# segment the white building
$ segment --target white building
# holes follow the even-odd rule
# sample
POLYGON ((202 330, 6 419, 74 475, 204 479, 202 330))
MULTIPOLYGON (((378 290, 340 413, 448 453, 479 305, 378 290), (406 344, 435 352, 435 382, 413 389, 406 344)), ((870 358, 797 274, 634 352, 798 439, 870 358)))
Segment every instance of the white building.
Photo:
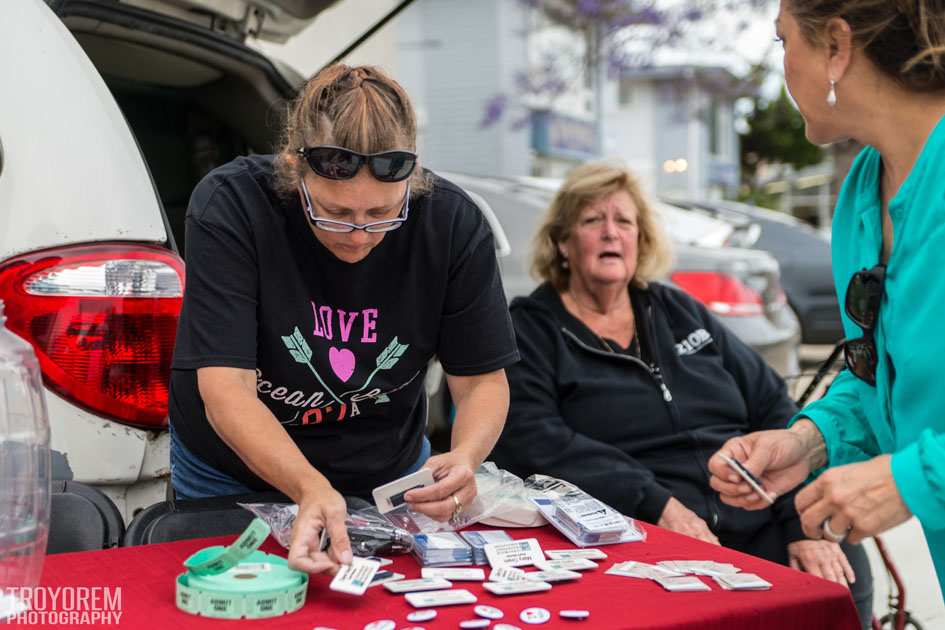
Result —
MULTIPOLYGON (((422 162, 435 169, 485 176, 513 177, 526 176, 560 177, 577 164, 602 157, 622 159, 636 172, 647 191, 692 197, 720 196, 738 186, 738 139, 733 126, 732 100, 713 95, 709 83, 731 78, 724 69, 678 66, 626 73, 619 81, 603 81, 597 90, 600 72, 564 67, 555 79, 565 81, 566 92, 557 97, 523 96, 523 82, 539 83, 547 78, 538 72, 551 51, 557 59, 585 59, 585 38, 517 0, 417 0, 346 59, 347 64, 380 64, 402 83, 413 99, 420 121, 419 146, 422 162), (488 102, 501 94, 507 97, 505 111, 500 121, 484 127, 488 102), (598 122, 597 99, 603 104, 603 120, 598 122)), ((344 1, 322 14, 314 25, 281 47, 265 46, 266 50, 311 75, 398 3, 394 0, 374 0, 370 3, 344 1)))
POLYGON ((734 126, 734 98, 721 87, 730 85, 733 77, 724 68, 687 65, 662 67, 627 71, 619 80, 607 84, 604 109, 605 155, 619 157, 636 173, 647 190, 662 195, 696 198, 716 198, 736 192, 740 178, 739 139, 734 126))

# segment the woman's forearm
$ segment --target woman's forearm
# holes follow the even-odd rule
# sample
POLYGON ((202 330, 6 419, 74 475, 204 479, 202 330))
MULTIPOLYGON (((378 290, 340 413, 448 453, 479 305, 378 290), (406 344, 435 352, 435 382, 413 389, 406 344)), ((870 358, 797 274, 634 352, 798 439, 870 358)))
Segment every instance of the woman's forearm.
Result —
POLYGON ((807 454, 810 470, 814 471, 824 466, 828 463, 826 444, 823 435, 814 423, 805 417, 796 422, 791 426, 790 431, 800 439, 807 454))
POLYGON ((509 389, 504 369, 474 377, 448 377, 448 383, 457 408, 451 438, 451 452, 465 456, 474 470, 489 456, 503 429, 508 411, 509 403, 509 389))
POLYGON ((230 378, 226 375, 202 379, 200 389, 210 424, 221 438, 254 473, 298 503, 305 494, 330 486, 328 480, 311 465, 285 430, 264 404, 256 397, 254 375, 251 390, 244 374, 242 378, 230 378))

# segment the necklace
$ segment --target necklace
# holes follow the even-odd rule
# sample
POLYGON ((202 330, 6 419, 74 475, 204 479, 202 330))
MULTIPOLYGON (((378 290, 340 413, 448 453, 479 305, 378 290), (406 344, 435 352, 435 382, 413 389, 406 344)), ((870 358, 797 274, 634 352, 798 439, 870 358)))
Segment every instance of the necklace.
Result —
MULTIPOLYGON (((641 357, 641 349, 639 341, 639 336, 636 334, 635 317, 633 317, 630 324, 631 334, 630 344, 627 349, 633 356, 641 357)), ((587 328, 596 338, 604 350, 610 353, 615 353, 613 347, 598 333, 585 323, 587 328)), ((583 306, 579 301, 570 286, 567 291, 579 310, 584 310, 583 306)), ((600 315, 605 315, 597 311, 593 311, 600 315)))

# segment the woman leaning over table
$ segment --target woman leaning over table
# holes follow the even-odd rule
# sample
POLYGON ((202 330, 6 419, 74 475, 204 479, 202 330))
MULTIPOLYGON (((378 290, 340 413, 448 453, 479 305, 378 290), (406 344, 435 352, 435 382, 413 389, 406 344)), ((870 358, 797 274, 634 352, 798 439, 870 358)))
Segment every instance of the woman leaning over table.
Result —
MULTIPOLYGON (((945 338, 941 326, 945 294, 945 99, 945 3, 941 0, 782 0, 776 28, 784 47, 784 67, 787 86, 805 119, 808 139, 819 145, 851 138, 867 146, 854 162, 838 199, 832 230, 833 269, 846 337, 844 349, 846 365, 824 398, 802 409, 789 429, 758 433, 730 440, 720 451, 744 462, 773 493, 784 494, 813 476, 817 478, 795 496, 805 531, 811 537, 858 542, 916 516, 922 525, 941 584, 945 574, 945 395, 942 378, 945 338)), ((749 509, 764 507, 746 484, 739 483, 719 456, 711 459, 712 483, 727 503, 749 509)))
POLYGON ((415 115, 407 95, 397 82, 377 68, 333 65, 311 78, 290 108, 279 154, 244 156, 207 174, 192 195, 186 218, 187 282, 170 383, 171 475, 175 492, 186 499, 278 489, 300 505, 288 554, 291 566, 312 572, 332 570, 351 557, 345 526, 345 495, 370 496, 371 489, 422 467, 431 468, 437 483, 406 495, 415 510, 444 521, 476 496, 475 471, 501 431, 509 400, 504 368, 518 358, 490 231, 479 209, 460 188, 417 166, 415 115), (450 452, 429 457, 423 384, 427 364, 435 353, 443 364, 457 411, 450 452), (316 541, 324 528, 332 538, 330 553, 320 553, 316 541))
POLYGON ((492 456, 496 463, 521 476, 542 473, 565 479, 623 512, 677 532, 785 564, 844 584, 851 582, 864 627, 870 623, 872 590, 868 562, 862 549, 847 549, 850 562, 836 543, 806 540, 790 495, 763 512, 749 512, 720 503, 708 484, 707 458, 729 438, 756 430, 784 427, 796 409, 782 381, 764 361, 694 299, 678 289, 654 281, 669 262, 669 250, 653 212, 628 170, 607 164, 589 164, 574 169, 559 189, 537 234, 533 270, 545 282, 528 297, 514 300, 510 309, 522 360, 509 368, 511 402, 506 426, 492 456))

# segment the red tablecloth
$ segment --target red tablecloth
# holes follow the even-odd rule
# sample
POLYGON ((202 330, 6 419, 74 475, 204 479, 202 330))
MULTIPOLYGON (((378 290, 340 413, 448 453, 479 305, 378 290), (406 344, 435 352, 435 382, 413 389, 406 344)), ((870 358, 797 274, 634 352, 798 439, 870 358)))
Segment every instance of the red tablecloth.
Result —
MULTIPOLYGON (((478 582, 454 582, 454 588, 466 588, 478 596, 478 603, 496 606, 505 612, 504 622, 530 629, 517 617, 524 608, 536 606, 548 609, 554 616, 543 628, 610 628, 728 630, 754 629, 765 630, 841 630, 858 628, 855 608, 845 587, 769 562, 647 525, 648 541, 600 547, 610 556, 596 570, 584 572, 581 580, 557 584, 547 593, 499 597, 486 592, 478 582), (756 573, 773 584, 772 590, 759 592, 726 592, 706 577, 712 592, 670 593, 651 581, 604 574, 612 563, 627 560, 651 562, 678 559, 732 562, 744 571, 756 573), (559 609, 588 609, 592 615, 585 621, 568 621, 558 618, 559 609)), ((475 618, 472 605, 442 607, 436 620, 420 624, 407 623, 406 616, 412 609, 402 595, 393 595, 381 586, 371 587, 362 598, 329 591, 329 576, 312 576, 305 606, 298 612, 274 619, 228 621, 198 617, 181 612, 175 607, 174 579, 182 570, 182 561, 197 549, 214 544, 228 544, 232 539, 211 538, 93 552, 70 553, 47 556, 40 585, 48 587, 83 586, 122 586, 120 627, 136 629, 261 627, 309 630, 314 626, 359 630, 369 622, 385 618, 394 620, 399 628, 416 625, 428 628, 457 628, 461 620, 475 618)), ((543 549, 570 548, 571 544, 550 526, 536 529, 507 530, 515 538, 537 537, 543 549)), ((394 557, 393 569, 411 578, 420 577, 420 568, 411 556, 394 557)), ((261 549, 284 555, 283 551, 270 537, 261 549)))

